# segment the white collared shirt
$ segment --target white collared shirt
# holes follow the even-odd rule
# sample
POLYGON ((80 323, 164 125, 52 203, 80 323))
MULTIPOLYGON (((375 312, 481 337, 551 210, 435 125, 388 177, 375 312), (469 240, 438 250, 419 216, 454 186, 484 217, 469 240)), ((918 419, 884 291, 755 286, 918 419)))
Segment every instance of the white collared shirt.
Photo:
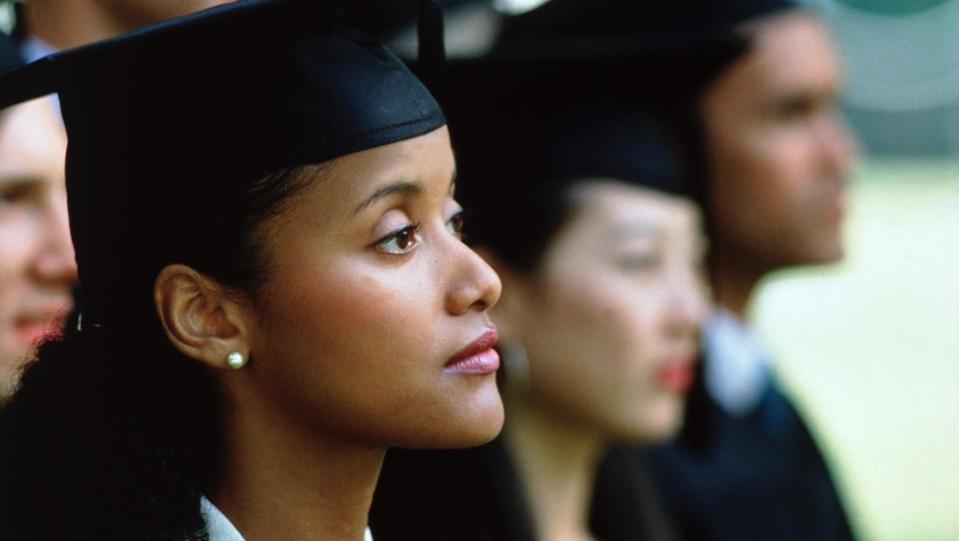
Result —
MULTIPOLYGON (((207 526, 207 530, 209 541, 245 541, 242 535, 224 514, 211 502, 205 497, 201 497, 201 514, 207 526)), ((367 528, 364 535, 364 541, 373 541, 369 528, 367 528)))
POLYGON ((224 514, 209 501, 206 497, 201 497, 201 514, 207 526, 207 532, 209 537, 209 541, 245 541, 240 533, 224 514))
POLYGON ((756 408, 770 379, 770 372, 768 351, 753 329, 729 311, 722 308, 716 308, 704 330, 703 339, 706 357, 704 367, 704 385, 711 398, 725 411, 731 415, 740 416, 747 414, 756 408))

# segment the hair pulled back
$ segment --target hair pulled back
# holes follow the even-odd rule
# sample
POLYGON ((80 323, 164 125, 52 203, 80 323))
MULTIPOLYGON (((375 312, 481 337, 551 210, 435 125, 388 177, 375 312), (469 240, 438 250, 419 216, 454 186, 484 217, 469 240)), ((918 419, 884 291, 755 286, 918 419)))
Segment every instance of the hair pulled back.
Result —
POLYGON ((115 285, 114 295, 128 297, 122 317, 111 317, 109 325, 80 321, 82 330, 76 329, 80 313, 75 311, 64 335, 40 345, 35 359, 25 368, 18 390, 0 414, 0 511, 0 539, 190 540, 207 538, 198 505, 203 491, 215 486, 223 447, 222 418, 229 413, 229 400, 212 369, 179 353, 166 338, 152 301, 153 281, 164 264, 181 263, 192 267, 238 293, 255 297, 268 264, 263 255, 266 225, 316 174, 322 165, 281 170, 254 183, 219 210, 215 233, 188 238, 190 216, 170 207, 171 218, 188 224, 178 231, 179 250, 127 261, 129 278, 115 285))

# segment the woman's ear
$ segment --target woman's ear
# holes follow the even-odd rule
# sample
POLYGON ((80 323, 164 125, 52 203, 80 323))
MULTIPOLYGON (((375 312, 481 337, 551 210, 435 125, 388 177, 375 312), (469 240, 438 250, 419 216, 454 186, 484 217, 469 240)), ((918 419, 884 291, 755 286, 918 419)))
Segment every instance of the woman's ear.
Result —
POLYGON ((530 310, 528 304, 530 287, 529 278, 506 263, 487 248, 479 247, 474 249, 495 271, 500 277, 502 285, 502 293, 498 302, 490 310, 490 316, 497 327, 502 341, 521 341, 527 328, 530 310))
POLYGON ((237 352, 244 362, 249 356, 249 307, 242 299, 214 280, 185 265, 175 264, 163 268, 154 284, 154 299, 160 320, 170 341, 184 355, 218 369, 237 368, 243 365, 237 361, 237 352))

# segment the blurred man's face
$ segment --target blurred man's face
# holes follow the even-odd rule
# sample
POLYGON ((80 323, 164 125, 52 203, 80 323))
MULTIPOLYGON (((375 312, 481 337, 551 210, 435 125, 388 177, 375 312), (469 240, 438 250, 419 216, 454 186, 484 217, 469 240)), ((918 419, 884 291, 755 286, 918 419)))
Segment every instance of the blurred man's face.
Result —
POLYGON ((837 55, 822 23, 808 14, 795 12, 760 21, 753 29, 755 38, 750 52, 725 71, 705 95, 702 103, 712 179, 712 208, 719 256, 761 272, 785 266, 831 262, 843 256, 840 228, 846 205, 846 173, 854 153, 854 145, 834 105, 841 78, 837 55))
POLYGON ((19 369, 32 352, 36 342, 48 334, 57 332, 63 316, 72 306, 70 291, 76 279, 74 256, 69 234, 64 179, 65 133, 48 100, 44 99, 30 102, 0 112, 0 402, 8 396, 15 384, 19 369))

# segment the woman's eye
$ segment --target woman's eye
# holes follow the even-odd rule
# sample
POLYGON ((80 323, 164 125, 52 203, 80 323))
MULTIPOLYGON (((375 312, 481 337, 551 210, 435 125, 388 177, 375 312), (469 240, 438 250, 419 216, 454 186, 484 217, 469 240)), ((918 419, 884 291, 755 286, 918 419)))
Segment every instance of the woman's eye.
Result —
POLYGON ((463 235, 464 220, 463 211, 459 211, 450 218, 447 222, 447 227, 451 234, 458 238, 462 239, 463 235))
POLYGON ((635 271, 639 271, 650 270, 658 267, 662 261, 659 255, 650 253, 648 254, 636 254, 624 257, 621 261, 621 263, 626 270, 635 271))
POLYGON ((393 232, 377 242, 377 247, 384 252, 391 254, 405 254, 412 250, 417 244, 419 240, 418 237, 420 227, 419 224, 412 224, 393 232))
POLYGON ((30 184, 24 183, 17 183, 0 188, 0 205, 10 205, 21 204, 27 201, 33 197, 35 189, 30 184))

